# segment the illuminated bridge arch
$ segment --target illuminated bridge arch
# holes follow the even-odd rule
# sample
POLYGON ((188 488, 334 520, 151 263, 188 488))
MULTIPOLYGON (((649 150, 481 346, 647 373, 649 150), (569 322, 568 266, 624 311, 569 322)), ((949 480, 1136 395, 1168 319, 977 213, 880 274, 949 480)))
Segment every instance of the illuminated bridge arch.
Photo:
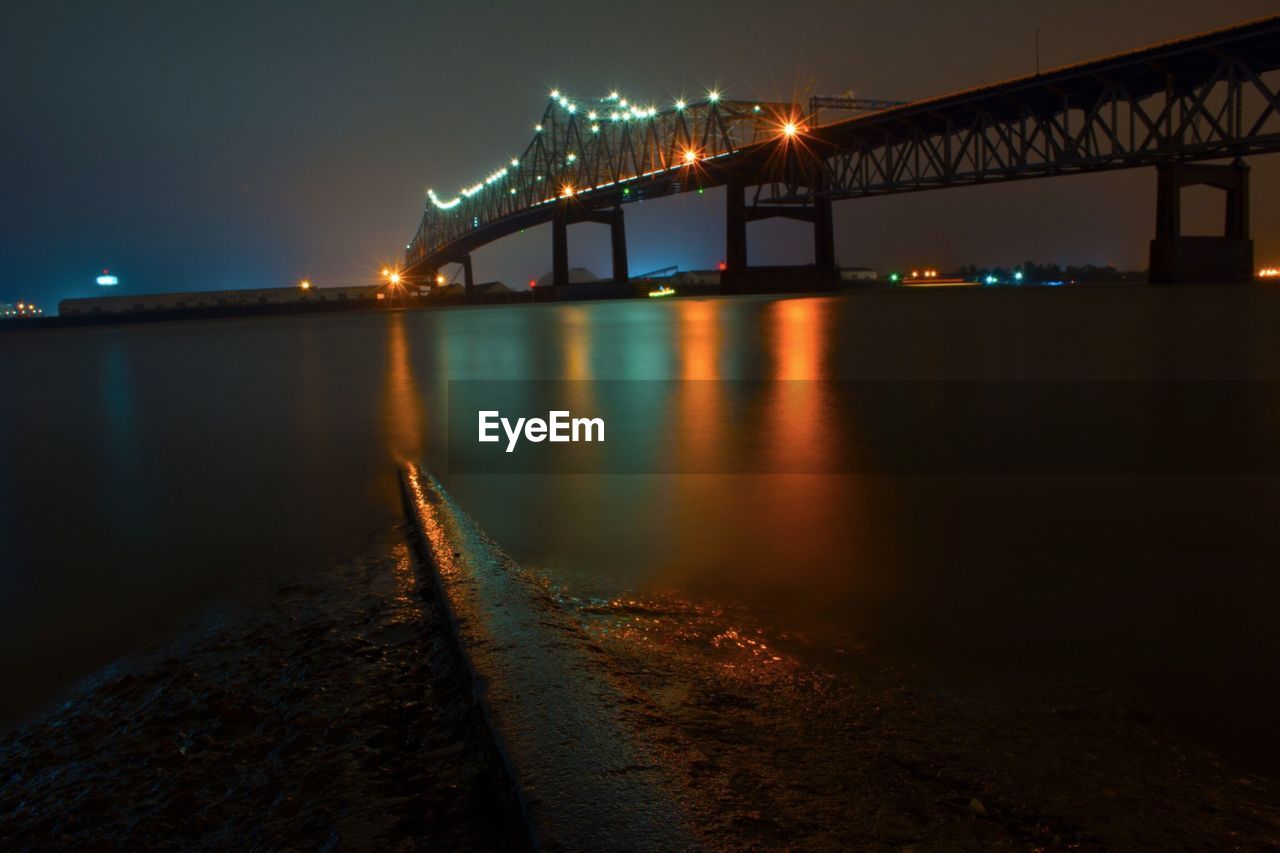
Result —
MULTIPOLYGON (((786 143, 803 125, 800 109, 789 103, 731 100, 714 91, 698 101, 680 101, 662 108, 633 102, 616 92, 597 99, 575 99, 554 90, 524 152, 449 198, 429 189, 421 223, 406 248, 406 268, 413 274, 424 273, 446 262, 465 262, 474 248, 532 225, 560 220, 563 226, 576 221, 620 222, 619 204, 725 183, 727 173, 721 163, 751 149, 773 153, 773 176, 782 179, 786 161, 778 142, 786 143)), ((558 282, 567 274, 567 267, 553 271, 558 282)), ((621 226, 615 228, 615 255, 620 238, 621 226)))

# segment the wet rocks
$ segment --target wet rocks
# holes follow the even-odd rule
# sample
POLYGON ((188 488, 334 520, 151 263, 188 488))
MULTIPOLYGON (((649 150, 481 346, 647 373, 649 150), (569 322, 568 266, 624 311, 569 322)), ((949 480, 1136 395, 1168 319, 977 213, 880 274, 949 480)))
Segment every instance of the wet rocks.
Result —
POLYGON ((389 532, 360 556, 308 574, 305 582, 278 587, 263 601, 176 638, 168 647, 116 664, 43 720, 0 739, 0 848, 140 849, 152 847, 414 849, 497 848, 519 843, 519 834, 498 790, 468 686, 401 533, 389 532))

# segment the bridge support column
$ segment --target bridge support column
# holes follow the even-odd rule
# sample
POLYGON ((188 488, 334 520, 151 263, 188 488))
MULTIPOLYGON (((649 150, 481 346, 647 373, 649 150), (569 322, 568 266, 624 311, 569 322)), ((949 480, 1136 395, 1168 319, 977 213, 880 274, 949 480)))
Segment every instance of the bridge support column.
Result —
POLYGON ((615 283, 624 283, 629 281, 629 275, 624 214, 623 208, 619 206, 613 210, 610 222, 611 236, 612 272, 612 278, 615 283))
MULTIPOLYGON (((836 268, 836 262, 834 242, 834 227, 831 198, 818 197, 814 203, 814 263, 818 269, 831 270, 836 268)), ((821 191, 825 186, 825 180, 819 178, 814 186, 815 191, 821 191)))
POLYGON ((470 255, 466 254, 459 260, 463 268, 465 293, 468 299, 472 298, 474 291, 474 283, 472 263, 470 255))
POLYGON ((568 201, 558 204, 552 219, 552 284, 556 286, 567 285, 569 281, 568 236, 568 201))
POLYGON ((723 282, 726 277, 744 272, 747 267, 747 224, 748 220, 745 202, 745 184, 739 179, 731 179, 725 184, 726 196, 726 248, 724 273, 729 274, 721 276, 723 282))
POLYGON ((1253 244, 1249 236, 1248 166, 1239 160, 1230 165, 1213 165, 1182 163, 1161 164, 1157 168, 1157 209, 1156 236, 1150 245, 1149 279, 1153 283, 1213 282, 1250 282, 1253 278, 1253 244), (1181 189, 1195 185, 1207 185, 1226 192, 1226 212, 1223 237, 1181 235, 1181 189))

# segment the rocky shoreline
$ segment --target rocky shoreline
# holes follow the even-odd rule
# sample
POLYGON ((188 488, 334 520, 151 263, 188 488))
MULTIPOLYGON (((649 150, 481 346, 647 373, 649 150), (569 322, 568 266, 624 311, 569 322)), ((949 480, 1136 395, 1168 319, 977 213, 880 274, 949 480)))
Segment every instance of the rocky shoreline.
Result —
POLYGON ((921 666, 893 662, 871 650, 853 650, 839 672, 812 666, 803 639, 752 626, 752 613, 698 604, 675 593, 600 602, 564 600, 575 611, 598 662, 624 695, 636 729, 646 729, 650 742, 689 793, 687 802, 707 848, 722 850, 782 849, 919 851, 946 850, 1280 850, 1280 788, 1274 780, 1229 766, 1210 751, 1164 729, 1159 720, 1110 690, 1078 682, 1019 679, 949 681, 921 666))
POLYGON ((403 528, 381 534, 363 553, 302 577, 255 602, 210 616, 167 646, 125 658, 86 682, 45 718, 0 738, 0 846, 7 849, 216 848, 257 849, 519 849, 523 836, 504 800, 465 675, 403 528))

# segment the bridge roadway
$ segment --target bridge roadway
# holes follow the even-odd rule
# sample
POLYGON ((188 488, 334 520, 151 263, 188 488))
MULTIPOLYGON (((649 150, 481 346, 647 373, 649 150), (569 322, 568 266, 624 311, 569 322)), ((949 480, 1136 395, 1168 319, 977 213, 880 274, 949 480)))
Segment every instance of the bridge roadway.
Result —
POLYGON ((1251 279, 1253 246, 1248 234, 1248 155, 1280 151, 1280 15, 1143 48, 898 106, 867 102, 877 110, 823 124, 821 114, 791 105, 722 100, 713 93, 706 100, 662 110, 630 108, 618 119, 618 96, 580 104, 554 92, 529 148, 510 165, 448 203, 430 197, 420 226, 406 250, 406 275, 428 280, 443 263, 461 263, 471 286, 470 252, 504 236, 543 223, 553 223, 553 282, 568 282, 567 225, 584 221, 611 225, 614 280, 627 280, 624 204, 718 185, 727 187, 726 284, 748 280, 746 224, 755 220, 780 215, 814 223, 814 269, 834 282, 833 200, 1149 166, 1159 170, 1156 236, 1151 245, 1152 281, 1251 279), (1182 237, 1179 222, 1179 189, 1200 182, 1227 192, 1227 219, 1222 237, 1182 237), (1205 165, 1203 161, 1233 159, 1231 165, 1205 165))

